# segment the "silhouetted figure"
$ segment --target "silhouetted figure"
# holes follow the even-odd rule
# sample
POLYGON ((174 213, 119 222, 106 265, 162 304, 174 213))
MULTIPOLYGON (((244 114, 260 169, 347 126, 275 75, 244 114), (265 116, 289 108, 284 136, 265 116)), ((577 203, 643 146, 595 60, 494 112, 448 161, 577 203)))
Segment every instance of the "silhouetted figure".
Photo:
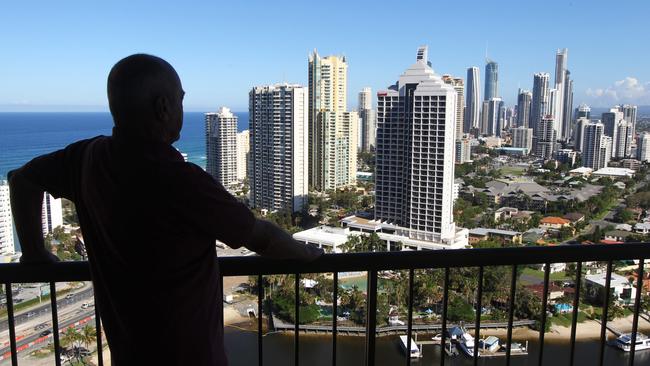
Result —
POLYGON ((198 166, 184 162, 180 153, 170 145, 179 138, 183 119, 182 101, 184 94, 179 77, 171 65, 156 56, 136 54, 119 61, 110 72, 108 79, 108 99, 115 126, 111 137, 101 136, 71 144, 64 149, 34 159, 22 167, 9 173, 13 214, 23 253, 21 262, 27 264, 48 263, 59 259, 45 249, 41 229, 41 206, 44 191, 75 203, 88 254, 98 306, 110 348, 113 365, 227 365, 223 344, 221 284, 215 246, 215 238, 234 248, 244 246, 264 256, 312 260, 322 255, 322 250, 295 242, 291 236, 269 222, 256 219, 250 211, 198 166))

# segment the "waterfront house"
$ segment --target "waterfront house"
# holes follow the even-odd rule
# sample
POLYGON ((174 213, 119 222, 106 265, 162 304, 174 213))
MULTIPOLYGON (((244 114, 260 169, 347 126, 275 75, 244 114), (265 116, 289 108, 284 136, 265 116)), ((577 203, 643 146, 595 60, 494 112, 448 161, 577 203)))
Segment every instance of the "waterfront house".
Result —
MULTIPOLYGON (((632 285, 626 277, 611 272, 610 285, 611 296, 613 296, 614 301, 628 304, 633 300, 636 293, 636 289, 632 285)), ((594 303, 601 304, 604 297, 604 291, 606 283, 606 273, 599 273, 601 274, 585 275, 585 291, 587 298, 594 303)))

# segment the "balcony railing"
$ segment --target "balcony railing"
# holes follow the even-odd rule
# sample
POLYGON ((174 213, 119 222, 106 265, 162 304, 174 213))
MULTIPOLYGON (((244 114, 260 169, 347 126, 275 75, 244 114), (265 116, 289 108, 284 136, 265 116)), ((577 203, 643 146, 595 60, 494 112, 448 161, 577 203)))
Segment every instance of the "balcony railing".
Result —
MULTIPOLYGON (((263 364, 262 303, 264 294, 263 275, 286 274, 295 275, 295 304, 294 351, 295 365, 299 364, 299 300, 300 275, 308 273, 333 273, 333 300, 338 298, 338 272, 367 271, 366 326, 365 365, 374 365, 377 328, 377 305, 378 271, 389 270, 407 270, 409 277, 408 297, 407 350, 411 348, 411 334, 413 330, 413 293, 414 271, 420 269, 444 269, 442 324, 440 328, 447 329, 447 312, 449 293, 450 269, 465 267, 478 267, 478 285, 475 309, 481 309, 484 268, 490 266, 512 266, 507 329, 506 364, 510 365, 515 291, 517 284, 517 267, 529 264, 545 264, 539 343, 538 364, 542 365, 544 354, 544 339, 551 263, 576 263, 575 294, 573 300, 572 321, 570 337, 570 354, 566 364, 573 365, 575 356, 576 330, 582 278, 582 262, 607 262, 605 288, 609 288, 613 261, 638 259, 631 348, 629 355, 629 366, 634 364, 636 338, 641 299, 644 259, 650 258, 650 244, 640 243, 609 245, 539 247, 395 252, 342 254, 326 255, 312 263, 300 263, 288 260, 270 260, 259 257, 219 257, 221 276, 257 276, 257 308, 258 320, 257 342, 259 366, 263 364)), ((90 281, 90 270, 87 262, 63 262, 39 267, 16 264, 0 264, 0 281, 5 285, 12 366, 18 364, 16 346, 14 308, 11 287, 12 283, 50 282, 55 363, 61 365, 55 282, 90 281)), ((593 361, 599 365, 603 364, 606 341, 607 320, 610 291, 604 291, 599 353, 593 361)), ((332 342, 332 365, 336 365, 337 341, 337 301, 333 301, 332 342)), ((100 316, 95 312, 99 365, 103 365, 100 316)), ((478 342, 481 321, 480 311, 476 311, 474 333, 478 342)), ((473 362, 477 366, 479 349, 478 344, 474 347, 473 362)), ((445 365, 445 352, 441 352, 440 365, 445 365)), ((446 344, 446 333, 442 332, 441 346, 446 344)), ((410 366, 411 358, 406 356, 405 364, 410 366)))

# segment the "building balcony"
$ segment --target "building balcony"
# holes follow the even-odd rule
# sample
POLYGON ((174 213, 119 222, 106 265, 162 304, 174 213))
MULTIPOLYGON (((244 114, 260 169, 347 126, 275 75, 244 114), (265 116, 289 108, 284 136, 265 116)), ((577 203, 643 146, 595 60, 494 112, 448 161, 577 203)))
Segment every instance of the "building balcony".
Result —
MULTIPOLYGON (((423 351, 428 364, 458 364, 441 346, 452 349, 458 340, 444 330, 459 326, 476 339, 486 342, 491 328, 505 329, 500 350, 493 353, 475 346, 469 355, 460 354, 454 357, 473 359, 475 366, 479 359, 488 356, 499 357, 509 365, 511 359, 527 358, 526 364, 543 364, 543 360, 554 360, 564 365, 573 365, 578 359, 581 364, 610 364, 611 354, 624 355, 625 364, 633 365, 648 356, 634 350, 636 335, 648 330, 640 326, 640 321, 648 321, 641 298, 648 292, 647 275, 644 271, 645 259, 650 257, 650 245, 643 243, 615 245, 569 245, 553 247, 526 247, 512 248, 329 254, 311 263, 303 263, 287 260, 271 260, 255 256, 218 258, 222 277, 249 276, 251 287, 249 296, 256 296, 247 309, 253 319, 248 322, 255 332, 248 351, 258 364, 280 365, 264 353, 282 353, 296 365, 306 364, 302 349, 312 349, 314 338, 325 347, 330 358, 317 364, 335 364, 342 359, 341 350, 349 352, 350 342, 338 345, 347 335, 361 335, 358 344, 365 365, 390 365, 384 358, 386 344, 399 344, 399 335, 403 335, 404 349, 417 349, 419 354, 423 351), (624 306, 631 312, 632 322, 630 329, 616 329, 606 321, 612 306, 620 306, 611 297, 614 292, 593 290, 594 283, 590 283, 590 297, 602 297, 602 315, 592 352, 576 352, 576 331, 580 312, 584 310, 587 269, 593 270, 601 263, 603 288, 613 288, 620 276, 611 274, 620 271, 623 261, 628 261, 627 270, 633 274, 629 287, 636 289, 624 306), (556 301, 548 293, 558 286, 551 281, 551 268, 553 263, 573 263, 575 272, 565 280, 571 289, 570 333, 565 342, 566 355, 557 356, 557 345, 546 348, 545 337, 549 318, 548 311, 556 301), (301 319, 301 295, 315 273, 325 274, 332 282, 330 300, 322 299, 331 309, 331 320, 305 324, 301 319), (284 275, 294 289, 292 323, 269 315, 265 303, 271 290, 266 279, 272 275, 284 275), (363 299, 355 311, 362 312, 363 321, 350 325, 349 317, 341 302, 343 276, 352 272, 365 273, 363 299), (528 267, 536 265, 543 267, 534 291, 538 295, 539 313, 524 319, 515 313, 521 281, 530 281, 528 267), (406 306, 400 312, 398 299, 395 308, 390 304, 389 316, 384 315, 390 281, 401 281, 406 291, 401 296, 406 306), (477 287, 472 291, 462 294, 453 274, 469 267, 475 272, 477 287), (501 288, 502 297, 485 297, 494 290, 489 280, 492 268, 505 269, 507 289, 501 288), (440 290, 440 298, 424 311, 419 295, 422 283, 440 290), (632 352, 622 352, 606 344, 621 333, 630 333, 632 352), (266 343, 278 332, 292 338, 293 346, 279 351, 266 343), (463 296, 471 298, 468 302, 473 310, 473 319, 458 320, 457 302, 463 296), (535 335, 529 348, 518 347, 524 341, 512 334, 515 327, 528 327, 535 335), (500 306, 504 314, 503 321, 486 320, 486 308, 500 306), (439 274, 437 282, 421 281, 433 271, 439 274), (305 346, 300 340, 304 337, 312 340, 305 346), (316 339, 309 332, 321 334, 316 339)), ((19 357, 40 342, 52 342, 55 364, 61 364, 61 344, 64 330, 75 324, 60 319, 57 312, 64 309, 70 298, 56 293, 57 283, 91 280, 88 262, 61 262, 37 267, 18 264, 0 264, 0 280, 4 285, 4 314, 0 323, 0 364, 18 365, 19 357), (32 317, 28 308, 18 311, 12 284, 49 283, 49 304, 41 307, 51 314, 51 334, 40 329, 27 336, 17 336, 16 329, 32 317)), ((97 310, 83 304, 84 318, 97 329, 97 363, 103 366, 101 322, 97 310)), ((390 351, 407 366, 411 359, 394 347, 390 351)), ((232 365, 253 364, 242 360, 237 354, 229 355, 232 365)))

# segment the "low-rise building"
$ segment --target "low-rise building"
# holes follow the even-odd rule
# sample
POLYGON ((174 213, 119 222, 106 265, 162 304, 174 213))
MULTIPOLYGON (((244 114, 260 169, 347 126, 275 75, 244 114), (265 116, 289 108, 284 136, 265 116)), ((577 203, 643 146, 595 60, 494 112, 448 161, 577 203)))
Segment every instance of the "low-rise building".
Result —
POLYGON ((522 233, 520 232, 505 230, 486 228, 475 228, 469 230, 469 243, 473 245, 474 244, 481 241, 492 240, 498 241, 504 243, 508 243, 521 244, 522 240, 522 233))
MULTIPOLYGON (((629 280, 625 277, 611 272, 610 283, 610 291, 614 301, 628 304, 635 298, 636 290, 631 284, 629 280)), ((585 289, 587 298, 596 303, 601 303, 604 298, 605 291, 604 293, 607 278, 605 273, 589 275, 585 275, 585 289)))
POLYGON ((641 164, 642 163, 638 160, 634 159, 625 159, 621 160, 621 166, 624 168, 630 169, 636 171, 640 168, 641 164))
POLYGON ((625 242, 627 238, 634 234, 632 232, 620 230, 610 230, 605 233, 604 238, 606 240, 613 242, 625 242))
POLYGON ((646 234, 650 233, 650 222, 643 222, 635 224, 634 228, 634 232, 639 234, 648 235, 646 234))
POLYGON ((539 225, 540 229, 553 230, 558 230, 564 227, 569 227, 571 223, 569 220, 559 217, 549 216, 541 219, 539 225))
POLYGON ((588 177, 593 173, 593 169, 588 167, 579 167, 577 168, 569 171, 569 175, 574 177, 577 176, 584 177, 588 177))
POLYGON ((585 215, 581 213, 577 212, 571 212, 563 216, 563 218, 568 220, 570 221, 572 225, 576 225, 577 223, 584 222, 585 218, 585 215))
POLYGON ((593 172, 593 176, 598 177, 605 177, 615 179, 619 179, 629 177, 633 177, 634 173, 634 170, 626 168, 605 167, 593 172))

